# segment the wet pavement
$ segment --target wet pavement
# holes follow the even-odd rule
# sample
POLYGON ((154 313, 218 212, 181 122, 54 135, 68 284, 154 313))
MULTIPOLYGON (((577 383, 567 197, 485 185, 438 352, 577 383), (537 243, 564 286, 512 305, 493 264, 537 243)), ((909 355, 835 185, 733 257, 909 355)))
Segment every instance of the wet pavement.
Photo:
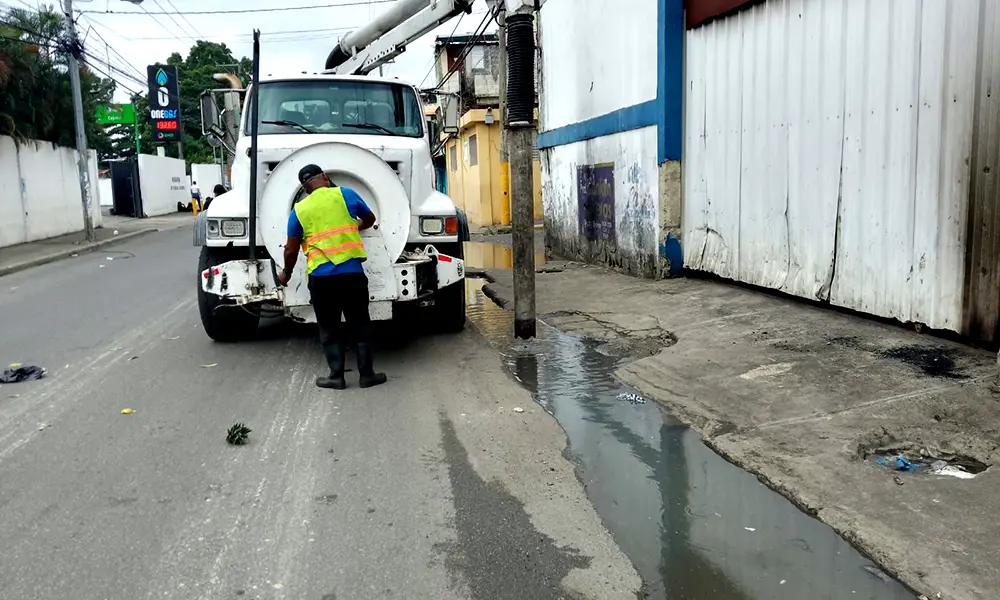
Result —
POLYGON ((556 418, 568 436, 568 450, 589 497, 622 550, 628 555, 645 582, 645 597, 656 600, 893 600, 914 599, 914 595, 850 546, 832 530, 709 449, 698 436, 652 402, 636 403, 618 395, 632 392, 613 377, 613 372, 625 358, 600 343, 539 324, 539 338, 528 343, 510 340, 511 314, 496 306, 481 291, 483 280, 467 279, 470 322, 500 350, 507 369, 520 384, 535 394, 537 403, 556 418))
MULTIPOLYGON (((512 248, 504 244, 495 242, 473 242, 464 242, 464 259, 467 267, 484 269, 497 268, 512 268, 513 264, 512 248)), ((536 248, 534 260, 536 266, 546 264, 545 252, 536 248)))

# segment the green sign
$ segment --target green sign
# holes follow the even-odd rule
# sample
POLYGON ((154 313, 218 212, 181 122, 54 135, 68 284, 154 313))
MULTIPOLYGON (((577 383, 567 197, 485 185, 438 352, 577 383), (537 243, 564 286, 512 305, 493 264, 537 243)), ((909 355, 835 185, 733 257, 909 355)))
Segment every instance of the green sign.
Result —
POLYGON ((133 104, 130 103, 126 104, 119 104, 101 105, 97 107, 96 114, 96 123, 103 125, 126 124, 131 124, 135 123, 135 114, 133 104))

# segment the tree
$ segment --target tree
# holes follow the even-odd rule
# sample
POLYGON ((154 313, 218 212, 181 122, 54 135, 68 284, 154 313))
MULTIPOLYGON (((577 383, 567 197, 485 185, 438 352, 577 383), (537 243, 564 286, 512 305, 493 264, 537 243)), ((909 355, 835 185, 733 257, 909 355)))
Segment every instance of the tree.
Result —
MULTIPOLYGON (((64 16, 50 7, 42 6, 37 12, 11 8, 0 14, 0 135, 8 135, 23 140, 32 139, 52 142, 67 147, 75 147, 75 125, 66 54, 68 48, 64 16)), ((110 102, 116 83, 81 68, 81 84, 85 114, 93 115, 98 104, 110 102)), ((106 143, 107 133, 91 119, 85 120, 88 145, 98 148, 106 143)))

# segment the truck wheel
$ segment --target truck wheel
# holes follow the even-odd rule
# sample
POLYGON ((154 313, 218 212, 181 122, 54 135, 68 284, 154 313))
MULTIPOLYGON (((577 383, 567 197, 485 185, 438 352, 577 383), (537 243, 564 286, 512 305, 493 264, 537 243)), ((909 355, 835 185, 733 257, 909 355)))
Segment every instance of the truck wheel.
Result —
POLYGON ((234 305, 228 305, 218 296, 203 291, 201 283, 203 270, 241 257, 231 249, 223 248, 213 248, 202 246, 197 277, 197 297, 202 324, 208 336, 218 342, 231 343, 250 338, 256 332, 259 321, 258 317, 234 305))
POLYGON ((439 331, 450 333, 460 332, 464 329, 466 321, 466 287, 464 280, 438 290, 435 296, 435 303, 433 308, 435 312, 435 321, 439 331))

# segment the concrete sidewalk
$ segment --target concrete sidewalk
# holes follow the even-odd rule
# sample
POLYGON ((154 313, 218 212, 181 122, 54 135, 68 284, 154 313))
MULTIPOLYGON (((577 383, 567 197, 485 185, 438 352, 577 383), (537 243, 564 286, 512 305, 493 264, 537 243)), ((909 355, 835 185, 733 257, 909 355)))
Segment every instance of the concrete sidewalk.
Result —
MULTIPOLYGON (((695 279, 644 281, 581 264, 550 262, 537 277, 537 311, 549 325, 607 342, 622 357, 634 357, 616 375, 698 430, 710 446, 828 524, 909 586, 930 598, 994 600, 1000 591, 999 473, 994 467, 969 480, 927 473, 900 472, 874 464, 872 452, 899 453, 993 465, 1000 457, 1000 403, 990 388, 996 377, 996 355, 896 326, 718 282, 695 279)), ((512 305, 511 271, 493 269, 487 274, 494 282, 484 288, 500 305, 512 305)))
POLYGON ((186 226, 193 226, 194 218, 190 213, 178 213, 159 217, 140 219, 103 215, 102 226, 96 230, 97 242, 85 242, 83 231, 18 245, 0 248, 0 276, 2 276, 76 255, 91 252, 105 246, 122 242, 152 232, 179 228, 186 226))

